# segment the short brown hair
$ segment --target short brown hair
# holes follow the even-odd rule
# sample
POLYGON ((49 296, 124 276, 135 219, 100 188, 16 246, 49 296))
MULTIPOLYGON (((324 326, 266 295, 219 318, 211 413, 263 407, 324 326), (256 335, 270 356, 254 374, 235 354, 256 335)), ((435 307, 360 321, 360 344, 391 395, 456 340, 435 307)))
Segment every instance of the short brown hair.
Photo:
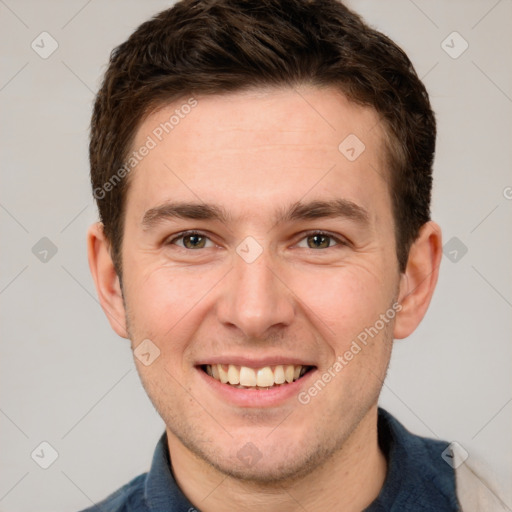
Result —
POLYGON ((116 269, 120 278, 122 270, 121 250, 124 226, 125 201, 129 180, 112 181, 124 166, 137 130, 144 119, 158 107, 188 95, 217 94, 259 87, 311 85, 336 87, 355 103, 373 107, 380 116, 387 142, 387 167, 390 173, 389 187, 392 199, 398 263, 401 271, 405 269, 410 248, 423 224, 429 220, 436 124, 426 90, 405 53, 386 36, 365 24, 360 17, 336 0, 181 0, 172 7, 139 26, 130 38, 112 51, 108 68, 94 105, 89 149, 92 187, 116 269))

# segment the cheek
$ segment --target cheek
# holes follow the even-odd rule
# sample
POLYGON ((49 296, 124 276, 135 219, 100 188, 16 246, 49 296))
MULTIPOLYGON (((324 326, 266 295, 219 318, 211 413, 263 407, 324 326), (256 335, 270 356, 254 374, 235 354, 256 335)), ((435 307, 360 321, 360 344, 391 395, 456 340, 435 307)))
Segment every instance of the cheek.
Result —
POLYGON ((324 335, 326 339, 335 339, 338 344, 350 343, 350 340, 366 327, 373 324, 380 314, 385 312, 391 300, 390 285, 382 278, 382 274, 374 269, 360 265, 351 265, 350 267, 324 268, 295 273, 290 287, 304 306, 303 311, 324 335))
MULTIPOLYGON (((178 331, 180 339, 186 339, 191 321, 197 323, 196 315, 201 309, 201 300, 215 281, 215 275, 207 272, 202 273, 197 269, 173 269, 166 266, 155 266, 150 263, 146 265, 142 262, 133 266, 131 274, 132 278, 126 290, 126 298, 129 303, 130 323, 138 337, 145 337, 163 342, 173 338, 172 349, 178 348, 179 340, 173 341, 178 331)), ((166 348, 170 343, 165 343, 166 348)))

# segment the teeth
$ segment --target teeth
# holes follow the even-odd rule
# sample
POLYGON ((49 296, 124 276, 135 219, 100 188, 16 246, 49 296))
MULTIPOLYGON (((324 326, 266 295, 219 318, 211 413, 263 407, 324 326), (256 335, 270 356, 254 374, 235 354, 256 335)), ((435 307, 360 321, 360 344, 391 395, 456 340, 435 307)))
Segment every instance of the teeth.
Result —
MULTIPOLYGON (((274 382, 274 374, 270 367, 265 367, 258 370, 257 375, 257 380, 256 384, 260 387, 268 387, 273 386, 274 382)), ((241 369, 241 373, 242 371, 244 369, 241 369)))
POLYGON ((294 366, 292 365, 287 365, 284 370, 286 382, 290 383, 293 382, 294 374, 294 366))
POLYGON ((251 368, 245 367, 241 367, 239 374, 240 385, 245 386, 249 386, 251 387, 256 386, 257 383, 255 371, 251 368))
POLYGON ((286 381, 285 376, 284 369, 282 365, 279 365, 275 367, 274 374, 274 380, 276 384, 282 384, 286 381))
POLYGON ((229 383, 232 385, 236 385, 240 383, 240 373, 238 369, 233 365, 229 365, 228 372, 227 371, 228 379, 229 383))
MULTIPOLYGON (((220 365, 213 365, 216 366, 219 374, 219 381, 220 379, 221 383, 228 383, 229 379, 227 371, 223 368, 223 366, 219 364, 220 365)), ((216 378, 215 375, 216 374, 213 374, 214 378, 216 378)), ((209 366, 211 365, 207 365, 207 367, 209 366)))
POLYGON ((239 388, 255 387, 262 388, 269 388, 274 386, 292 382, 296 380, 306 373, 308 367, 300 365, 278 365, 274 367, 268 366, 256 369, 243 366, 216 364, 214 365, 206 365, 206 373, 222 383, 228 383, 233 386, 239 388))

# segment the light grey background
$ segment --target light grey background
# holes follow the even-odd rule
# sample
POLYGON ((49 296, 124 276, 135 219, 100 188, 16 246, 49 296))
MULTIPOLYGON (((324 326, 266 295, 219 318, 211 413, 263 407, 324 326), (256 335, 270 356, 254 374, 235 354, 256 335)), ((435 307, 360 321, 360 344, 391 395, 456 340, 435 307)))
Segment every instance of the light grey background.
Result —
MULTIPOLYGON (((70 1, 0 0, 1 80, 1 177, 0 220, 2 229, 0 291, 2 331, 0 421, 2 435, 1 454, 0 511, 72 511, 91 505, 149 467, 154 446, 164 427, 139 383, 128 342, 114 335, 98 303, 86 256, 85 230, 97 217, 89 186, 87 153, 88 129, 92 102, 110 51, 147 18, 170 5, 164 1, 108 0, 70 1), (46 470, 38 466, 30 454, 45 440, 58 452, 58 459, 46 470), (58 42, 58 49, 44 60, 30 46, 44 30, 58 42), (42 237, 48 237, 58 250, 45 264, 31 250, 42 237)), ((438 121, 439 133, 435 169, 433 216, 443 227, 445 243, 455 236, 469 251, 455 262, 444 256, 440 280, 430 311, 416 333, 407 340, 397 341, 381 403, 417 434, 457 441, 475 458, 484 459, 496 472, 508 506, 512 506, 512 397, 511 374, 512 289, 511 252, 512 194, 512 67, 512 1, 352 0, 349 4, 406 50, 429 90, 438 121), (446 53, 441 43, 456 30, 470 45, 456 60, 446 53)), ((460 50, 463 40, 451 37, 444 44, 460 50)))

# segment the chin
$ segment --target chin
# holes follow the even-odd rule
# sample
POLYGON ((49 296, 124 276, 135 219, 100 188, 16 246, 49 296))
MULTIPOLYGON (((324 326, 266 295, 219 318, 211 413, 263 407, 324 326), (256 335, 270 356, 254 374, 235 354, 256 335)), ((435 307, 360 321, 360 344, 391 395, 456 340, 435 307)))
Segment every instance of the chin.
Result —
POLYGON ((286 461, 278 460, 274 457, 265 461, 261 459, 252 464, 247 464, 239 461, 231 462, 233 459, 207 461, 212 465, 220 472, 226 475, 241 481, 258 486, 264 485, 268 486, 272 484, 281 486, 288 481, 294 481, 310 473, 318 465, 312 459, 303 459, 303 453, 295 457, 286 456, 286 461))
POLYGON ((339 443, 332 438, 330 444, 308 437, 294 440, 281 438, 271 439, 272 434, 265 433, 263 437, 244 438, 231 441, 229 445, 215 447, 211 445, 201 447, 189 445, 188 447, 198 457, 221 473, 234 479, 258 486, 274 484, 279 487, 288 482, 293 482, 307 475, 323 464, 337 451, 339 443))

